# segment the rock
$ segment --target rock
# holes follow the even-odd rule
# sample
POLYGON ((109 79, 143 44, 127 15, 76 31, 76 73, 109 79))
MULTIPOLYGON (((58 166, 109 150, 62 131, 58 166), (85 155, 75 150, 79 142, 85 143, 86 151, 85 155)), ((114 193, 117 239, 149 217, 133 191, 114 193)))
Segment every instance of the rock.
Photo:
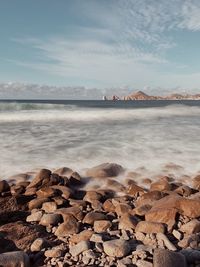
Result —
POLYGON ((1 180, 0 183, 0 193, 5 192, 10 190, 10 187, 7 181, 5 180, 1 180))
POLYGON ((34 178, 28 186, 27 188, 36 187, 38 188, 43 186, 49 182, 51 175, 51 171, 47 169, 41 169, 36 175, 34 178))
POLYGON ((125 256, 129 254, 131 248, 128 242, 121 239, 114 239, 116 240, 112 240, 104 242, 103 245, 104 252, 109 256, 111 257, 115 257, 120 258, 125 256))
POLYGON ((121 229, 126 230, 135 229, 136 226, 138 222, 135 217, 130 215, 131 214, 125 214, 119 219, 119 223, 118 228, 121 229))
POLYGON ((138 195, 141 195, 145 193, 145 190, 141 187, 135 184, 131 184, 127 190, 127 194, 134 197, 138 195))
POLYGON ((172 251, 176 251, 177 249, 173 244, 170 240, 169 242, 169 240, 165 234, 161 233, 157 233, 157 237, 158 243, 161 239, 162 240, 167 248, 172 251))
POLYGON ((38 252, 45 248, 49 247, 50 246, 48 241, 46 239, 42 238, 38 238, 32 243, 30 248, 32 252, 38 252))
POLYGON ((200 217, 200 200, 196 200, 190 199, 182 198, 178 200, 177 207, 178 208, 180 213, 183 215, 187 216, 191 218, 196 218, 200 217))
POLYGON ((84 223, 88 224, 93 225, 95 221, 100 220, 106 220, 107 218, 105 214, 98 212, 92 212, 94 211, 87 213, 84 218, 83 220, 83 224, 84 223))
POLYGON ((200 260, 200 251, 198 250, 188 249, 184 249, 179 252, 183 255, 184 255, 188 263, 192 263, 199 262, 200 260))
POLYGON ((101 178, 109 177, 113 177, 119 175, 123 170, 122 166, 119 165, 114 163, 104 163, 100 165, 99 165, 87 170, 86 175, 90 177, 101 178))
POLYGON ((80 175, 78 174, 80 173, 74 172, 73 171, 69 178, 69 185, 71 186, 75 185, 73 186, 80 185, 82 184, 82 179, 80 175))
POLYGON ((106 220, 101 220, 99 221, 95 221, 94 224, 94 231, 97 233, 102 233, 107 231, 107 229, 109 229, 112 225, 112 223, 110 221, 106 220))
POLYGON ((36 192, 37 197, 40 198, 48 198, 57 196, 59 193, 59 191, 51 187, 43 187, 41 188, 37 191, 36 192))
POLYGON ((29 222, 39 222, 41 219, 43 215, 43 212, 42 211, 38 211, 31 214, 32 215, 27 216, 26 221, 29 222))
POLYGON ((127 204, 122 203, 119 203, 115 204, 115 211, 118 217, 120 217, 124 215, 125 214, 126 214, 132 210, 132 208, 127 204))
POLYGON ((78 243, 82 241, 89 241, 94 232, 95 231, 89 230, 84 230, 78 234, 74 235, 70 237, 70 242, 73 243, 78 243))
POLYGON ((78 233, 79 229, 79 225, 76 219, 73 215, 69 214, 68 217, 68 219, 66 218, 64 223, 60 224, 55 232, 55 235, 59 237, 64 237, 70 234, 73 234, 78 233))
POLYGON ((62 208, 58 209, 55 211, 57 214, 61 214, 63 218, 64 222, 66 220, 68 220, 69 215, 73 215, 77 220, 82 220, 83 218, 83 213, 80 207, 69 207, 67 208, 62 208))
POLYGON ((14 251, 12 252, 8 252, 0 254, 0 266, 7 267, 30 267, 30 263, 28 255, 25 252, 21 251, 14 251))
POLYGON ((91 242, 98 243, 103 243, 104 241, 104 235, 100 234, 98 234, 94 233, 91 237, 90 240, 91 242))
POLYGON ((34 240, 40 237, 45 237, 46 235, 42 226, 28 224, 23 222, 17 222, 13 223, 10 223, 0 226, 0 232, 4 233, 5 236, 7 240, 12 240, 13 245, 15 245, 18 249, 22 250, 27 251, 31 248, 30 247, 34 240))
POLYGON ((57 204, 56 203, 52 201, 53 202, 47 202, 43 203, 42 207, 42 211, 43 209, 46 213, 50 213, 53 212, 57 210, 57 204))
POLYGON ((192 190, 189 186, 185 185, 181 185, 183 186, 179 186, 175 191, 177 193, 182 196, 187 197, 191 195, 192 194, 192 190))
POLYGON ((54 185, 50 187, 56 190, 59 190, 62 195, 63 198, 67 200, 69 199, 72 193, 72 189, 68 188, 67 186, 59 185, 54 185))
POLYGON ((51 248, 53 249, 46 250, 44 254, 45 254, 45 257, 54 258, 58 258, 63 256, 64 254, 64 253, 63 249, 59 246, 55 247, 51 248))
POLYGON ((136 208, 132 211, 133 213, 140 216, 144 216, 152 207, 151 205, 145 204, 146 205, 142 205, 136 208))
POLYGON ((196 220, 198 219, 195 219, 191 220, 191 221, 187 223, 182 225, 180 228, 181 231, 187 234, 199 233, 200 231, 200 221, 196 220))
POLYGON ((62 221, 62 218, 60 214, 50 213, 46 214, 44 214, 41 219, 39 223, 40 225, 47 226, 51 226, 58 225, 58 223, 62 221))
POLYGON ((181 254, 177 252, 173 252, 168 250, 162 249, 157 249, 154 251, 153 260, 153 266, 156 267, 181 267, 187 267, 187 264, 184 256, 181 254))
POLYGON ((152 191, 156 191, 154 190, 161 191, 170 191, 171 189, 172 188, 170 183, 166 180, 161 178, 160 180, 151 184, 150 189, 152 191))
MULTIPOLYGON (((144 260, 138 260, 137 263, 137 267, 153 267, 153 264, 151 262, 144 260)), ((164 265, 163 267, 165 267, 164 265)))
POLYGON ((103 209, 107 212, 115 212, 115 208, 116 208, 114 204, 113 204, 111 199, 107 199, 103 204, 103 209))
POLYGON ((122 184, 115 180, 111 179, 107 179, 106 188, 112 189, 118 192, 125 192, 125 186, 122 185, 122 184))
POLYGON ((183 239, 182 238, 182 233, 181 233, 177 230, 174 229, 172 233, 175 238, 179 240, 183 239))
POLYGON ((85 201, 90 202, 88 203, 93 203, 93 201, 100 200, 101 200, 102 196, 101 194, 96 192, 97 191, 87 191, 83 199, 85 201))
POLYGON ((165 231, 165 226, 163 225, 165 224, 152 222, 140 221, 137 225, 135 229, 135 232, 140 232, 149 234, 152 233, 164 233, 165 231))
POLYGON ((37 209, 41 208, 43 203, 47 202, 50 200, 47 198, 36 198, 32 200, 31 200, 28 205, 30 211, 31 210, 36 208, 37 209))
POLYGON ((70 247, 69 251, 70 253, 73 257, 77 256, 83 252, 90 249, 90 242, 88 241, 83 241, 79 242, 79 243, 75 245, 70 247))
POLYGON ((143 205, 149 204, 147 205, 152 205, 158 200, 164 197, 166 195, 162 192, 158 191, 150 191, 148 192, 147 192, 140 196, 137 200, 135 204, 136 204, 136 207, 143 205))
POLYGON ((63 168, 60 168, 54 171, 54 173, 60 176, 67 177, 68 178, 72 175, 73 171, 71 168, 65 167, 61 167, 63 168))
POLYGON ((200 189, 200 175, 196 175, 198 176, 194 177, 192 183, 193 181, 193 187, 198 190, 200 189))

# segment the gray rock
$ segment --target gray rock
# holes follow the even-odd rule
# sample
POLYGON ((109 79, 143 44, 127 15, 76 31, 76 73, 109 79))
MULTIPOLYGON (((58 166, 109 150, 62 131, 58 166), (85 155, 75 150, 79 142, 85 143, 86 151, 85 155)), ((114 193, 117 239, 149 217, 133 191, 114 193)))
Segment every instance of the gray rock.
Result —
POLYGON ((8 252, 0 254, 0 266, 7 267, 30 267, 30 263, 28 255, 25 252, 21 251, 16 251, 12 252, 8 252))
POLYGON ((114 239, 116 240, 112 240, 104 242, 103 245, 104 252, 109 256, 114 257, 122 257, 127 256, 131 249, 129 243, 127 241, 120 239, 114 239))
POLYGON ((153 257, 153 266, 156 267, 187 267, 187 265, 186 261, 185 256, 180 253, 171 251, 164 249, 155 249, 153 257))
POLYGON ((79 243, 75 245, 70 247, 69 251, 70 253, 73 257, 77 256, 83 252, 90 249, 90 242, 88 241, 83 241, 79 242, 79 243))

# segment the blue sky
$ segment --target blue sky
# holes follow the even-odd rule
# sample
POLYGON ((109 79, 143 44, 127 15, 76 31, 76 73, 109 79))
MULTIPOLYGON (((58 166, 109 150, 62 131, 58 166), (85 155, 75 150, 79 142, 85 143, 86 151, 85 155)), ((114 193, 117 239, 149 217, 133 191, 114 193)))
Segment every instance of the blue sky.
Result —
POLYGON ((194 0, 84 0, 0 0, 0 82, 21 82, 59 86, 80 86, 102 88, 127 86, 140 89, 149 87, 170 88, 181 87, 191 89, 200 87, 200 0, 194 0))

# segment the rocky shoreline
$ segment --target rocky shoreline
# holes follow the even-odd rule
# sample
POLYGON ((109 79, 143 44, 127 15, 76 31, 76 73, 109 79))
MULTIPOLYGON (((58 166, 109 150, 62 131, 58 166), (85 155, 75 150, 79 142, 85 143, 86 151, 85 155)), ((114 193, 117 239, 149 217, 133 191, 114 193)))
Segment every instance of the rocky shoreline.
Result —
POLYGON ((123 185, 117 181, 117 176, 123 173, 123 167, 113 163, 105 163, 88 170, 84 178, 76 172, 68 168, 63 168, 53 171, 42 169, 35 174, 33 178, 29 181, 26 174, 19 175, 16 179, 10 181, 0 180, 0 266, 10 267, 47 266, 56 266, 60 267, 71 266, 112 266, 123 267, 127 266, 150 267, 187 267, 200 266, 200 176, 191 177, 192 187, 169 176, 163 176, 154 181, 146 179, 145 186, 137 185, 134 179, 129 177, 123 185), (86 187, 87 183, 95 178, 102 183, 108 182, 106 188, 86 187))

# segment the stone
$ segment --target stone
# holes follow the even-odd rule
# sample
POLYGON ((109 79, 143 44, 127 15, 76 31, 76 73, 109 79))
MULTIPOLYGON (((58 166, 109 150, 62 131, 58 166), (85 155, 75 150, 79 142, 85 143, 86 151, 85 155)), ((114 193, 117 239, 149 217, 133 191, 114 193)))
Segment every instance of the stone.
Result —
POLYGON ((73 215, 69 214, 68 216, 68 220, 67 218, 64 223, 60 224, 55 232, 55 235, 59 237, 64 237, 70 234, 75 234, 79 232, 79 225, 76 219, 73 215))
POLYGON ((189 222, 185 224, 184 224, 180 227, 180 231, 185 232, 183 233, 190 234, 199 233, 200 231, 200 221, 196 220, 198 219, 194 219, 189 222))
POLYGON ((5 180, 1 180, 0 183, 0 193, 5 192, 10 190, 10 187, 7 181, 5 180))
POLYGON ((30 211, 31 210, 37 208, 37 209, 41 208, 43 203, 47 202, 50 200, 47 198, 36 198, 32 200, 31 200, 28 205, 30 211))
POLYGON ((170 250, 172 251, 176 251, 177 249, 174 244, 170 241, 166 235, 162 233, 157 233, 157 239, 159 243, 160 240, 164 242, 165 246, 170 250))
POLYGON ((90 249, 90 242, 88 241, 83 241, 79 242, 79 243, 75 245, 70 247, 69 251, 70 253, 73 257, 77 256, 83 252, 90 249))
POLYGON ((140 221, 137 225, 135 229, 135 232, 140 232, 148 234, 153 233, 164 233, 165 231, 165 226, 163 225, 165 224, 152 222, 140 221))
MULTIPOLYGON (((188 249, 184 249, 179 252, 183 255, 184 255, 187 261, 187 262, 192 264, 196 262, 199 262, 200 260, 200 251, 198 250, 190 249, 186 248, 188 249)), ((199 266, 198 264, 197 266, 199 266)))
POLYGON ((196 175, 198 176, 194 177, 192 183, 193 181, 193 187, 198 190, 200 189, 200 175, 196 175))
POLYGON ((156 267, 181 267, 187 267, 186 259, 185 258, 181 253, 169 251, 170 250, 160 249, 155 249, 153 257, 153 266, 156 267))
POLYGON ((60 176, 67 177, 68 178, 72 175, 73 171, 71 168, 66 167, 62 167, 62 168, 57 169, 52 173, 54 173, 60 176))
POLYGON ((95 191, 87 191, 83 199, 85 201, 90 202, 88 203, 93 203, 93 201, 97 200, 101 200, 102 196, 101 194, 95 191))
POLYGON ((56 247, 51 248, 53 249, 46 250, 44 254, 46 256, 44 257, 53 258, 58 258, 63 256, 64 254, 63 248, 62 250, 59 246, 56 247))
POLYGON ((151 205, 147 204, 143 205, 142 205, 134 209, 132 212, 137 215, 141 216, 145 216, 145 214, 153 207, 151 205))
POLYGON ((93 225, 95 221, 100 220, 106 220, 107 218, 105 214, 98 212, 92 212, 94 211, 87 213, 84 218, 83 221, 83 223, 93 225))
POLYGON ((115 208, 116 208, 114 204, 113 204, 111 199, 107 199, 103 204, 103 209, 107 212, 115 212, 115 208))
POLYGON ((50 213, 53 212, 57 210, 57 204, 56 203, 52 201, 53 202, 46 202, 42 204, 42 211, 43 209, 46 213, 50 213))
POLYGON ((66 220, 68 220, 69 215, 73 215, 77 220, 82 220, 83 218, 83 213, 80 207, 79 207, 73 206, 75 207, 62 208, 58 209, 55 211, 57 214, 61 214, 63 218, 64 222, 66 220))
POLYGON ((175 188, 175 192, 182 196, 187 197, 191 195, 192 194, 192 190, 189 186, 185 185, 183 185, 179 186, 176 190, 175 188))
POLYGON ((89 230, 85 230, 81 231, 81 232, 70 237, 70 242, 73 243, 78 243, 82 241, 89 241, 94 232, 95 231, 89 230))
POLYGON ((145 190, 141 187, 135 184, 131 184, 128 188, 127 190, 127 194, 133 197, 138 196, 136 195, 141 195, 145 193, 145 190))
POLYGON ((91 242, 98 243, 103 243, 104 241, 104 235, 100 234, 98 234, 94 233, 91 237, 90 240, 91 242))
MULTIPOLYGON (((137 263, 137 267, 153 267, 153 264, 151 262, 144 260, 138 260, 137 263)), ((164 265, 163 267, 165 267, 164 265)))
POLYGON ((170 191, 171 189, 172 188, 170 183, 166 180, 161 178, 160 180, 155 182, 151 184, 150 189, 152 191, 156 191, 154 190, 161 191, 170 191))
POLYGON ((69 187, 61 185, 54 185, 50 187, 56 190, 60 191, 61 194, 63 198, 67 200, 71 197, 72 193, 72 189, 69 188, 69 187))
POLYGON ((122 185, 122 184, 115 180, 111 179, 107 179, 106 188, 112 189, 118 192, 125 192, 125 188, 126 190, 125 186, 122 185))
POLYGON ((27 215, 26 221, 29 222, 39 222, 41 219, 43 215, 43 212, 41 211, 37 211, 33 213, 31 213, 28 217, 27 215))
POLYGON ((41 187, 49 182, 51 175, 51 171, 47 169, 41 169, 36 175, 29 185, 28 184, 27 188, 36 187, 38 188, 41 187))
POLYGON ((192 199, 180 198, 177 204, 177 208, 178 207, 180 213, 183 215, 187 216, 191 218, 196 218, 200 217, 200 200, 196 200, 192 199))
POLYGON ((182 233, 175 229, 174 229, 172 233, 174 237, 178 240, 181 240, 182 238, 182 233))
POLYGON ((100 178, 113 177, 119 175, 123 170, 122 166, 119 165, 114 163, 103 163, 103 164, 96 166, 87 170, 86 175, 90 177, 100 178))
POLYGON ((60 214, 50 213, 46 214, 44 214, 41 219, 39 223, 40 225, 47 226, 51 226, 58 225, 58 222, 59 224, 62 220, 62 218, 60 214))
POLYGON ((159 200, 165 196, 166 195, 162 192, 156 190, 154 191, 150 191, 145 193, 139 197, 135 203, 136 207, 148 204, 148 205, 152 205, 158 200, 159 200))
POLYGON ((124 215, 125 214, 126 214, 132 210, 130 206, 128 204, 122 203, 117 203, 115 206, 115 211, 118 217, 120 217, 124 215))
POLYGON ((38 252, 45 248, 49 247, 50 245, 48 241, 46 239, 42 238, 38 238, 32 243, 30 248, 32 252, 38 252))
POLYGON ((8 252, 0 254, 0 266, 7 267, 30 267, 30 262, 29 257, 25 252, 21 251, 15 251, 11 252, 8 252))
POLYGON ((119 223, 118 228, 121 229, 126 230, 135 229, 136 226, 138 222, 136 218, 133 216, 129 214, 125 214, 119 219, 119 223))
POLYGON ((47 198, 54 197, 58 195, 58 190, 55 189, 50 187, 43 187, 41 188, 37 191, 36 192, 37 197, 40 198, 47 198))
POLYGON ((97 233, 102 233, 107 231, 107 229, 109 229, 112 225, 112 223, 110 221, 106 220, 101 220, 99 221, 95 221, 94 224, 94 231, 97 233))
POLYGON ((120 258, 125 256, 129 254, 131 248, 128 242, 121 239, 114 239, 116 240, 112 240, 104 242, 103 245, 104 252, 109 256, 111 257, 115 257, 120 258))

